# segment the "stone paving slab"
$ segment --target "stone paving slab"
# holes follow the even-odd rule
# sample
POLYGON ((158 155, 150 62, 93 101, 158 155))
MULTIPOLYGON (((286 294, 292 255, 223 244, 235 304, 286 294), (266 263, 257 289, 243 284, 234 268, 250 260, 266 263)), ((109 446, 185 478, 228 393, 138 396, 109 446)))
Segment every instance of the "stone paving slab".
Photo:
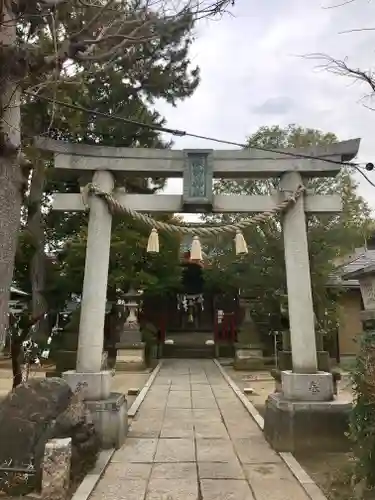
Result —
POLYGON ((127 439, 121 449, 115 452, 105 473, 89 500, 305 500, 310 498, 277 453, 272 450, 264 438, 262 432, 234 394, 213 361, 209 360, 167 360, 161 369, 131 425, 127 439))
POLYGON ((253 495, 249 483, 245 480, 219 479, 201 479, 201 487, 202 497, 206 500, 255 500, 253 495))
POLYGON ((182 438, 172 438, 168 439, 160 438, 158 444, 154 462, 162 463, 169 462, 175 463, 182 462, 195 462, 195 448, 194 439, 182 438))

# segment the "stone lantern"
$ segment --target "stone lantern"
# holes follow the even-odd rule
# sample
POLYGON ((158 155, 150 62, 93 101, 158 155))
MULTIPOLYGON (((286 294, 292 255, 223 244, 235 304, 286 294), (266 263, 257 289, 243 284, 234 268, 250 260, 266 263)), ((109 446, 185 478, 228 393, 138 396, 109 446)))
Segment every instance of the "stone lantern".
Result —
POLYGON ((369 331, 375 331, 375 264, 370 264, 359 270, 347 273, 342 277, 345 279, 358 279, 364 307, 364 309, 361 313, 361 318, 364 330, 369 331))
POLYGON ((142 341, 142 336, 138 319, 138 315, 140 300, 142 296, 142 291, 136 291, 132 286, 124 296, 124 302, 127 314, 123 330, 120 334, 120 338, 116 345, 117 351, 116 368, 120 370, 130 370, 143 369, 145 366, 145 345, 142 341))
POLYGON ((240 306, 244 313, 243 321, 238 331, 237 339, 238 341, 235 347, 235 351, 234 368, 238 370, 259 370, 264 368, 263 350, 263 346, 261 341, 259 332, 251 316, 251 298, 244 296, 240 296, 240 306))

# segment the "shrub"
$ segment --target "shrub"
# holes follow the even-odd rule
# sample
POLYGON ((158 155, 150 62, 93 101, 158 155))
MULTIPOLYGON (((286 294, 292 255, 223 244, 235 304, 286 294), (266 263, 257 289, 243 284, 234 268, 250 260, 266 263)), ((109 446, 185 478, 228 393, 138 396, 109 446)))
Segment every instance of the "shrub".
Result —
POLYGON ((367 330, 362 335, 359 353, 357 357, 355 366, 352 375, 354 395, 354 404, 351 416, 349 436, 353 444, 353 449, 355 460, 355 471, 353 479, 353 485, 357 491, 361 496, 358 498, 364 498, 365 491, 375 488, 375 328, 371 331, 367 330))

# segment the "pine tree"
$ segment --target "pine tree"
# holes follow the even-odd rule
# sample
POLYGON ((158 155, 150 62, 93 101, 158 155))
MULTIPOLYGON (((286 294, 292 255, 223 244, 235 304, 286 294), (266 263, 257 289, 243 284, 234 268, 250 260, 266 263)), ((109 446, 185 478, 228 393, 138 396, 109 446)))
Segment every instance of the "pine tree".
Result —
MULTIPOLYGON (((1 120, 0 147, 0 335, 4 333, 7 322, 7 307, 13 268, 24 188, 28 174, 21 135, 21 97, 23 92, 35 99, 61 96, 60 90, 64 85, 75 86, 83 93, 87 82, 100 71, 105 72, 120 68, 125 84, 128 75, 135 79, 138 73, 139 91, 152 87, 161 75, 155 70, 156 62, 163 68, 162 76, 174 75, 173 59, 167 62, 155 59, 155 65, 148 68, 145 53, 152 55, 178 38, 178 33, 191 31, 198 19, 218 14, 233 2, 229 0, 198 0, 182 2, 176 10, 173 3, 144 0, 87 0, 0 0, 0 114, 1 120)), ((56 117, 56 105, 51 106, 39 127, 50 129, 56 117)), ((168 95, 166 87, 163 94, 168 95)))

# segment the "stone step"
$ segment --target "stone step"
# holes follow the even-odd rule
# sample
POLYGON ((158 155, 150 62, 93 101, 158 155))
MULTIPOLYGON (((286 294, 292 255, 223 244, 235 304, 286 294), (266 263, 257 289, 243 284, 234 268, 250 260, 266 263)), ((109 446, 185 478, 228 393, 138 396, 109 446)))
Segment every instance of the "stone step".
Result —
POLYGON ((169 332, 167 335, 167 339, 173 340, 175 344, 180 343, 186 344, 199 345, 203 344, 204 345, 207 340, 213 340, 214 336, 213 332, 208 332, 186 331, 182 331, 180 332, 169 332))
POLYGON ((195 344, 194 345, 190 344, 179 343, 177 344, 163 344, 162 358, 170 358, 201 359, 205 358, 207 359, 211 359, 215 357, 215 345, 195 344))

